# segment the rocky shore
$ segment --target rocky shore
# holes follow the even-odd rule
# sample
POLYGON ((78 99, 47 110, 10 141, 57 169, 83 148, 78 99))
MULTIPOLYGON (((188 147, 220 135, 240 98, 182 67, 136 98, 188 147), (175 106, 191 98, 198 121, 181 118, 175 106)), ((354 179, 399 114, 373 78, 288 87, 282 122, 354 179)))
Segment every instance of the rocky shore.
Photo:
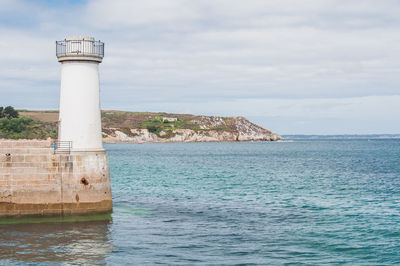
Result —
MULTIPOLYGON (((284 139, 281 136, 253 123, 242 116, 234 117, 206 116, 187 114, 182 114, 147 112, 132 112, 112 110, 104 110, 102 113, 102 127, 103 141, 107 143, 133 143, 156 142, 223 142, 258 141, 279 141, 284 139)), ((20 119, 24 124, 20 126, 21 130, 17 132, 10 131, 8 127, 0 128, 0 138, 11 139, 55 139, 57 135, 58 115, 58 111, 39 111, 19 110, 20 119)))
POLYGON ((281 136, 255 124, 243 117, 235 117, 228 119, 223 119, 222 117, 210 116, 201 116, 189 121, 192 123, 198 125, 198 130, 181 128, 173 129, 168 132, 165 130, 161 130, 158 134, 151 132, 146 128, 137 129, 135 128, 122 130, 118 128, 103 128, 103 141, 107 143, 133 143, 156 142, 225 142, 248 141, 279 141, 284 139, 281 136))

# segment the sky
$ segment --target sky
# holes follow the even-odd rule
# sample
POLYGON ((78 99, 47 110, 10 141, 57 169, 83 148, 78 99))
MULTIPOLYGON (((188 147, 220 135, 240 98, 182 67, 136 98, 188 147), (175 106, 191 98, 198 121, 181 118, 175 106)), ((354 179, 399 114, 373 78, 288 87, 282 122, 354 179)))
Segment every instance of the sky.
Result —
POLYGON ((105 42, 105 56, 100 68, 102 110, 149 111, 227 116, 244 116, 264 127, 280 134, 400 134, 400 0, 215 0, 86 0, 57 0, 0 0, 0 106, 10 105, 22 109, 55 110, 59 106, 60 67, 55 55, 55 42, 69 36, 86 35, 105 42))

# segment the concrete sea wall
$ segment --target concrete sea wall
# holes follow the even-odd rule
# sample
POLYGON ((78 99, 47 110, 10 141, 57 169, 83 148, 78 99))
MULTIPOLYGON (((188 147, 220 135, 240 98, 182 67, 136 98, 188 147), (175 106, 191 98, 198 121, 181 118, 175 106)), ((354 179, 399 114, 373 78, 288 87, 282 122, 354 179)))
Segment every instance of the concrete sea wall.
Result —
POLYGON ((37 215, 62 215, 105 212, 112 210, 112 200, 108 161, 106 152, 85 152, 55 153, 50 141, 24 141, 0 140, 0 216, 37 215))

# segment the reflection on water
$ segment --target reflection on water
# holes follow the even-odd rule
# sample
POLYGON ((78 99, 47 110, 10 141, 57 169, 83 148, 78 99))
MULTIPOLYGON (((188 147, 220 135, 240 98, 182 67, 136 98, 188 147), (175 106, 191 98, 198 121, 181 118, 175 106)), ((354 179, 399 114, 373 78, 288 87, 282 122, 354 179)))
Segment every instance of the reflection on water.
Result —
POLYGON ((55 222, 49 222, 39 223, 38 220, 33 220, 34 223, 0 224, 0 260, 2 264, 27 262, 32 263, 41 263, 58 264, 62 263, 85 264, 104 264, 106 255, 112 251, 113 247, 110 240, 109 230, 112 221, 108 220, 55 222))

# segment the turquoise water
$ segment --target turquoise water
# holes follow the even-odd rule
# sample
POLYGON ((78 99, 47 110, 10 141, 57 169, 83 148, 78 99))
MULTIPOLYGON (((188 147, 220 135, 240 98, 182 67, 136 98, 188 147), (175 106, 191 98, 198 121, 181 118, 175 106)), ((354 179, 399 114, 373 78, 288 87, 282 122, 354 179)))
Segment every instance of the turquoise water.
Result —
POLYGON ((105 264, 154 264, 158 263, 175 264, 328 264, 400 264, 400 140, 352 140, 348 141, 299 141, 288 143, 189 143, 167 144, 118 144, 105 146, 109 155, 114 203, 114 210, 109 221, 76 221, 8 224, 0 225, 0 264, 48 263, 105 264))

